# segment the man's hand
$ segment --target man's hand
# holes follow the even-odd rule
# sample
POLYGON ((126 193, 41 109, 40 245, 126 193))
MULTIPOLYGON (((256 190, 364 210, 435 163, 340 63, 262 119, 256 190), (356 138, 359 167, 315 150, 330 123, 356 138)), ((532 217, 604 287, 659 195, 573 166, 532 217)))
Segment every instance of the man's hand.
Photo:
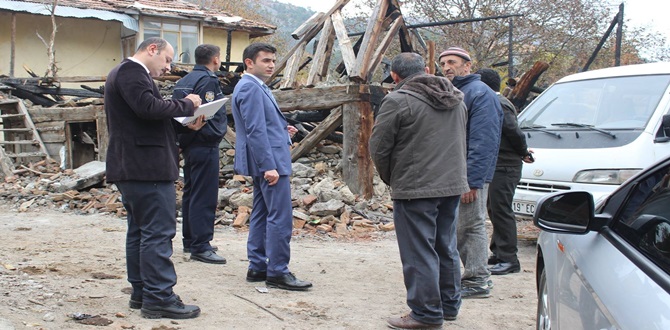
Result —
POLYGON ((526 163, 533 163, 535 160, 533 156, 533 152, 534 153, 532 149, 528 149, 527 154, 527 155, 522 158, 522 161, 526 163))
POLYGON ((294 136, 298 131, 299 130, 295 127, 291 125, 288 125, 287 127, 290 139, 291 138, 295 137, 294 136))
POLYGON ((466 193, 461 196, 461 203, 467 204, 470 203, 474 202, 477 198, 477 190, 476 188, 472 188, 469 192, 466 193))
POLYGON ((194 105, 194 108, 198 108, 202 103, 202 101, 199 95, 195 94, 190 94, 185 97, 185 98, 191 100, 194 105))
POLYGON ((193 123, 187 125, 188 128, 192 130, 197 131, 199 130, 206 125, 205 115, 202 115, 198 117, 195 122, 191 122, 193 123))
POLYGON ((271 171, 266 171, 264 174, 264 178, 268 183, 271 186, 275 185, 278 181, 279 177, 277 170, 269 170, 271 171))

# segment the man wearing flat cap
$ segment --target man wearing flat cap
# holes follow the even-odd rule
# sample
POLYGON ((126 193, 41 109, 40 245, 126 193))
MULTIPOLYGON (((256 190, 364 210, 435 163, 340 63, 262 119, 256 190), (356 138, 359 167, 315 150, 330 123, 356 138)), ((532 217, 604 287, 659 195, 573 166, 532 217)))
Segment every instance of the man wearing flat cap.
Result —
POLYGON ((489 298, 492 285, 487 267, 488 249, 488 239, 485 226, 487 211, 486 206, 489 186, 494 174, 501 134, 503 112, 497 96, 487 85, 482 82, 478 74, 471 74, 472 60, 468 52, 460 47, 450 47, 439 55, 439 61, 445 76, 452 81, 453 85, 464 93, 464 101, 468 110, 467 135, 467 178, 470 191, 461 196, 457 234, 458 249, 464 268, 461 281, 461 298, 489 298))

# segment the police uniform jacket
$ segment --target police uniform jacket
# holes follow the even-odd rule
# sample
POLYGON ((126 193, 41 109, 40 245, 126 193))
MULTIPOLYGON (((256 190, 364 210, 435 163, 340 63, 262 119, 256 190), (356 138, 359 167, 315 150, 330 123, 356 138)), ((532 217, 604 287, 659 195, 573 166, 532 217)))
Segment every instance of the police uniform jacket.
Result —
MULTIPOLYGON (((190 94, 197 94, 201 97, 203 104, 220 99, 224 97, 216 74, 203 65, 196 65, 192 71, 177 82, 173 92, 173 99, 181 99, 190 94)), ((218 147, 226 132, 227 126, 227 119, 224 105, 212 118, 207 120, 207 124, 198 131, 191 131, 178 135, 179 145, 182 149, 195 146, 218 147)))

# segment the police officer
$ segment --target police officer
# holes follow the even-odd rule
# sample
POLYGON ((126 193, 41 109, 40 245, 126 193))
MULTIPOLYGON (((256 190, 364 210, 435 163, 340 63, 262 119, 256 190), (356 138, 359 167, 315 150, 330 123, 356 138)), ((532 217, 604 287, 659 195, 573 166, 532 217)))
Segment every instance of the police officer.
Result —
MULTIPOLYGON (((195 132, 178 135, 178 141, 184 157, 184 181, 182 210, 183 220, 183 240, 184 252, 191 252, 190 259, 212 264, 226 264, 226 259, 216 254, 217 248, 209 244, 213 237, 215 215, 218 197, 219 159, 219 144, 226 133, 227 125, 226 111, 223 106, 207 123, 203 128, 195 132)), ((199 94, 204 104, 224 97, 217 77, 214 72, 220 67, 220 47, 209 44, 201 44, 195 50, 196 65, 192 71, 177 82, 173 92, 173 99, 180 99, 189 94, 199 94)))

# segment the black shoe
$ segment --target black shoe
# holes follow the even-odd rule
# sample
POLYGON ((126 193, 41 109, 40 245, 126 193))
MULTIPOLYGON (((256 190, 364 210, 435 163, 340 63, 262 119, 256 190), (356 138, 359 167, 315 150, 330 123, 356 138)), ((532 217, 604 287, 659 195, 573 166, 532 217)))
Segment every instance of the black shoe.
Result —
POLYGON ((495 265, 501 262, 503 262, 502 261, 498 259, 495 255, 488 257, 488 261, 487 264, 490 265, 495 265))
POLYGON ((249 269, 246 276, 246 281, 249 282, 257 282, 266 281, 267 276, 267 272, 265 271, 255 271, 251 269, 249 269))
MULTIPOLYGON (((183 250, 184 253, 190 253, 191 251, 190 247, 184 247, 183 250)), ((218 247, 213 245, 211 245, 211 251, 215 251, 214 252, 218 251, 218 247)))
POLYGON ((167 305, 152 305, 144 304, 141 309, 141 316, 148 319, 170 318, 171 319, 189 319, 198 317, 200 313, 200 307, 193 305, 185 305, 178 297, 175 301, 167 305))
POLYGON ((214 252, 210 250, 202 253, 192 253, 190 257, 191 260, 195 260, 207 263, 218 264, 224 264, 227 262, 225 258, 218 255, 214 252))
POLYGON ((520 272, 520 266, 519 262, 501 262, 489 268, 489 272, 490 271, 492 275, 503 275, 507 274, 520 272))
POLYGON ((297 279, 293 273, 289 273, 283 275, 279 277, 267 277, 266 282, 267 287, 274 287, 287 290, 300 291, 305 291, 312 287, 312 283, 310 282, 304 281, 297 279))
POLYGON ((457 319, 457 315, 450 315, 444 314, 443 317, 444 320, 449 321, 455 321, 457 319))

